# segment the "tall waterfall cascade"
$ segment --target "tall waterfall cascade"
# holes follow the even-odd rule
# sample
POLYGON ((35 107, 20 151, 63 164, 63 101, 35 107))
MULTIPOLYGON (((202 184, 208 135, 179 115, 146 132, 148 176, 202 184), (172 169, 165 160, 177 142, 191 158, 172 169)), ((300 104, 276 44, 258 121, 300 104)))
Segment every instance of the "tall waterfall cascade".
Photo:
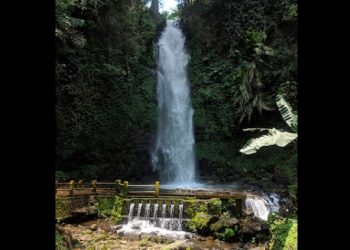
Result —
POLYGON ((158 43, 157 78, 157 97, 159 110, 157 134, 156 142, 152 154, 152 161, 153 169, 159 171, 161 183, 188 185, 195 184, 196 174, 195 169, 196 165, 194 148, 195 142, 193 128, 193 110, 191 102, 189 82, 187 78, 186 69, 189 57, 185 50, 185 39, 181 31, 178 26, 178 22, 173 20, 168 20, 165 29, 162 34, 158 43))

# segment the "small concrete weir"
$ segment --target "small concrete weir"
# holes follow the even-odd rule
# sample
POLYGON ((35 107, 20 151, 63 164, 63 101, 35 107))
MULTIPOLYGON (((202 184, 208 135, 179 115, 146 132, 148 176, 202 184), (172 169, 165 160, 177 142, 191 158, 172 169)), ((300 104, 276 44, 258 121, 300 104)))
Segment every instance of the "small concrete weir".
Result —
POLYGON ((153 234, 166 236, 175 239, 182 239, 189 238, 191 234, 186 232, 182 231, 183 215, 183 205, 180 201, 162 200, 131 200, 127 217, 127 224, 124 224, 118 233, 121 234, 134 237, 143 233, 148 234, 153 234), (153 213, 153 217, 149 215, 153 213))

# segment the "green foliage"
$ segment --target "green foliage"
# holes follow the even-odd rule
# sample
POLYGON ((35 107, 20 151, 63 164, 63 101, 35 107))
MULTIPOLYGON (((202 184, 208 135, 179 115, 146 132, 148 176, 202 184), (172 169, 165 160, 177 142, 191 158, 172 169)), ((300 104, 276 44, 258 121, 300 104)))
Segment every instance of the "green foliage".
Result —
POLYGON ((196 214, 200 212, 204 212, 204 213, 208 212, 208 210, 207 206, 203 201, 197 200, 195 198, 191 198, 183 201, 184 205, 184 213, 186 217, 191 219, 191 218, 195 217, 196 214))
POLYGON ((276 166, 284 161, 294 153, 288 145, 287 153, 274 148, 266 150, 263 157, 256 155, 249 157, 236 153, 250 135, 244 135, 239 131, 243 127, 267 127, 286 128, 275 104, 275 97, 279 92, 290 102, 292 107, 297 107, 297 31, 297 18, 286 19, 285 17, 296 15, 296 0, 274 1, 242 0, 235 1, 213 0, 206 1, 182 1, 179 7, 179 14, 186 37, 190 56, 188 68, 189 77, 192 87, 192 102, 195 110, 194 117, 196 148, 201 173, 211 176, 215 175, 222 179, 229 181, 242 176, 261 179, 260 176, 269 176, 276 166))
POLYGON ((68 249, 67 245, 64 240, 61 234, 56 230, 55 233, 55 249, 58 250, 68 250, 69 248, 68 249))
POLYGON ((234 199, 227 199, 229 200, 224 200, 222 203, 222 210, 228 212, 233 216, 232 211, 234 211, 237 205, 236 200, 234 199))
POLYGON ((55 0, 56 6, 55 7, 56 13, 56 26, 55 31, 56 37, 62 44, 64 50, 66 50, 70 42, 73 46, 80 47, 84 47, 87 41, 83 34, 79 30, 79 28, 84 26, 85 22, 83 19, 72 16, 74 11, 85 11, 87 2, 80 0, 55 0))
POLYGON ((169 14, 167 17, 167 20, 171 20, 179 18, 179 11, 178 10, 174 10, 170 13, 169 14))
POLYGON ((283 163, 276 167, 275 172, 276 173, 278 178, 282 181, 289 184, 295 184, 297 180, 297 171, 298 161, 297 154, 295 154, 283 163))
POLYGON ((221 239, 225 240, 226 241, 230 241, 236 234, 236 230, 229 228, 225 228, 224 234, 223 232, 221 235, 221 239))
POLYGON ((141 239, 140 244, 141 247, 146 247, 148 244, 149 238, 147 237, 145 237, 141 239))
POLYGON ((114 199, 112 198, 101 198, 97 200, 96 205, 97 210, 98 214, 98 216, 105 217, 110 217, 112 213, 112 210, 114 206, 114 199))
POLYGON ((220 232, 224 231, 225 228, 231 228, 235 226, 238 222, 238 221, 235 217, 231 217, 229 213, 227 212, 225 212, 221 214, 219 220, 214 223, 210 226, 211 231, 216 232, 220 232))
POLYGON ((192 232, 205 233, 209 231, 210 224, 209 223, 212 218, 212 216, 204 212, 197 212, 194 217, 189 221, 187 225, 188 227, 192 232))
POLYGON ((64 199, 57 197, 55 199, 55 216, 56 220, 61 220, 67 218, 69 214, 69 210, 66 201, 64 199))
POLYGON ((120 221, 122 218, 122 214, 123 200, 121 197, 117 196, 114 198, 104 198, 98 199, 96 206, 98 213, 98 215, 103 217, 110 218, 116 223, 120 221))
POLYGON ((123 199, 121 197, 117 196, 116 196, 115 200, 111 214, 111 216, 112 220, 116 223, 120 221, 122 218, 123 199))
POLYGON ((255 153, 262 147, 276 145, 280 147, 284 147, 286 146, 297 138, 297 134, 295 133, 291 133, 275 129, 275 128, 270 129, 254 128, 248 128, 250 129, 245 129, 242 131, 268 131, 268 134, 260 136, 261 137, 250 139, 240 150, 240 152, 244 154, 251 154, 255 153))
POLYGON ((76 179, 108 179, 112 176, 127 179, 131 177, 140 178, 150 171, 151 167, 144 164, 148 161, 149 139, 155 128, 156 120, 156 102, 154 96, 155 85, 152 71, 155 67, 155 61, 153 48, 160 30, 164 25, 164 21, 153 15, 145 6, 144 1, 138 0, 131 1, 125 0, 118 1, 112 0, 93 1, 75 0, 56 0, 56 45, 57 49, 56 70, 56 90, 57 102, 56 109, 57 131, 57 147, 56 151, 57 169, 76 179))
MULTIPOLYGON (((264 146, 275 145, 281 147, 285 147, 298 136, 294 133, 285 132, 281 130, 277 130, 273 128, 274 129, 244 129, 251 131, 269 131, 269 134, 260 137, 255 139, 250 139, 240 151, 245 154, 251 154, 256 152, 260 148, 264 146)), ((216 169, 218 174, 221 175, 227 176, 227 172, 222 166, 227 165, 232 166, 233 161, 228 161, 226 157, 222 152, 218 152, 218 143, 214 141, 210 141, 206 146, 207 147, 202 147, 203 143, 198 143, 197 147, 197 151, 199 159, 220 162, 220 167, 216 169)), ((279 110, 285 110, 282 112, 282 116, 288 124, 294 131, 297 126, 297 116, 293 113, 289 103, 285 101, 283 97, 279 96, 276 102, 279 110), (285 119, 287 116, 293 118, 289 119, 285 119)), ((235 169, 239 171, 243 171, 244 174, 250 174, 246 167, 240 167, 240 159, 236 157, 234 164, 235 169)), ((271 154, 265 154, 264 162, 266 162, 271 158, 273 158, 277 155, 271 154)), ((287 164, 288 168, 287 171, 291 172, 295 172, 295 168, 294 165, 287 164)), ((257 159, 251 163, 249 158, 244 161, 250 162, 252 167, 256 166, 257 159)), ((275 162, 278 164, 285 163, 284 162, 275 162)), ((225 145, 221 148, 225 151, 225 145)), ((287 154, 291 154, 289 149, 287 154)), ((280 158, 283 159, 284 155, 280 158)))
POLYGON ((220 215, 222 211, 222 201, 218 198, 213 198, 208 201, 208 211, 210 214, 220 216, 220 215))
POLYGON ((291 198, 294 203, 296 203, 297 199, 297 190, 298 188, 296 184, 291 184, 293 185, 289 185, 288 188, 289 197, 291 198))
POLYGON ((68 180, 69 178, 69 174, 62 171, 59 171, 59 170, 55 172, 55 177, 57 181, 59 181, 68 180))
POLYGON ((270 231, 272 236, 271 235, 271 239, 269 243, 269 249, 274 250, 296 250, 297 248, 297 220, 293 219, 281 218, 274 215, 270 215, 268 219, 270 231))

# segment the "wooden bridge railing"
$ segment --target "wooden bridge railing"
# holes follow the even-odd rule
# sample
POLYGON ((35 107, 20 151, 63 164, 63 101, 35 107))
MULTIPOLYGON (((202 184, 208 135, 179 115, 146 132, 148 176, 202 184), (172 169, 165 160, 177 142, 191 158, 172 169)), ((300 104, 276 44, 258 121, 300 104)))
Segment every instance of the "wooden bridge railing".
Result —
POLYGON ((159 193, 160 187, 159 180, 153 185, 129 185, 128 181, 121 182, 118 178, 115 182, 98 182, 97 180, 93 180, 89 183, 85 182, 84 184, 83 180, 80 180, 76 183, 73 179, 69 183, 65 182, 56 182, 56 195, 58 191, 68 192, 70 196, 73 196, 74 194, 83 193, 97 194, 99 191, 103 193, 114 193, 119 194, 126 197, 130 194, 130 195, 134 194, 143 195, 151 195, 159 198, 159 193), (133 188, 152 188, 152 191, 143 191, 145 190, 138 191, 130 190, 133 188), (69 188, 60 188, 63 186, 69 188))

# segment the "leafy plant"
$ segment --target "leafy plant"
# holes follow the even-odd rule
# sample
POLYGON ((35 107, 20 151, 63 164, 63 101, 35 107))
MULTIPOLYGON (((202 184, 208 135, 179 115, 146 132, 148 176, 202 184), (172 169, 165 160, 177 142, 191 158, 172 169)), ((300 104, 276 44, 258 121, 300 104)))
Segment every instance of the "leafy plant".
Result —
POLYGON ((225 228, 225 231, 221 234, 220 235, 221 237, 220 238, 226 241, 230 241, 236 234, 236 230, 231 228, 225 228))
POLYGON ((273 49, 265 45, 264 44, 266 37, 266 32, 252 31, 247 31, 246 45, 248 50, 252 51, 251 56, 252 58, 250 62, 242 61, 243 68, 238 68, 239 70, 236 79, 239 83, 236 88, 235 94, 234 95, 235 99, 234 104, 238 104, 237 112, 240 116, 240 124, 246 117, 250 120, 254 110, 255 109, 261 114, 263 110, 274 110, 270 107, 269 103, 264 100, 265 98, 263 93, 261 90, 264 85, 261 79, 262 77, 261 72, 264 67, 264 61, 263 56, 270 56, 274 55, 273 49))
MULTIPOLYGON (((252 154, 257 152, 260 148, 265 146, 276 145, 280 147, 284 147, 297 138, 297 133, 291 133, 279 130, 274 128, 270 129, 260 128, 251 128, 247 129, 243 129, 243 131, 268 131, 268 134, 260 137, 249 140, 243 147, 240 152, 244 154, 252 154)), ((277 100, 276 103, 283 118, 288 125, 295 131, 297 130, 297 115, 293 113, 292 109, 288 102, 286 102, 282 96, 277 96, 277 100)))
POLYGON ((268 219, 269 229, 271 234, 271 238, 269 244, 269 249, 274 250, 297 250, 297 232, 298 224, 296 219, 292 219, 282 218, 273 214, 271 214, 268 219))

